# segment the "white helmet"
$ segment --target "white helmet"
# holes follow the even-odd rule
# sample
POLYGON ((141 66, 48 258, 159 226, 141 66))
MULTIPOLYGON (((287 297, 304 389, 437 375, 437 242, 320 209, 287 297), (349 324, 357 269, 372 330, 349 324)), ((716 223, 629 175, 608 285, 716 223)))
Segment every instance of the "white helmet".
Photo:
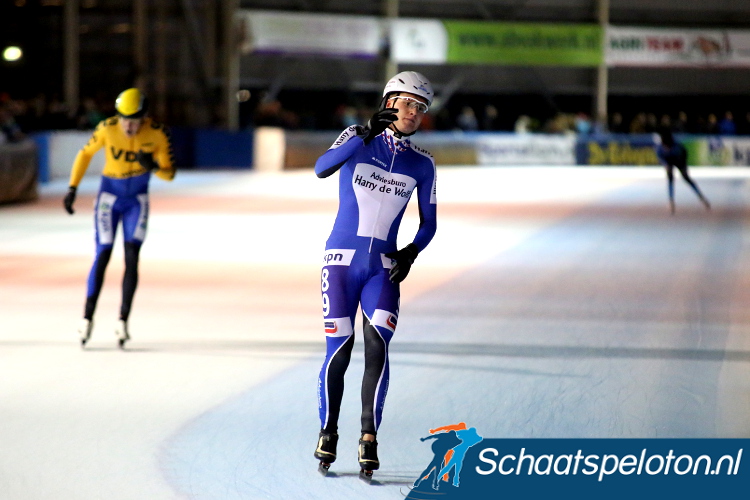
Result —
POLYGON ((383 92, 383 98, 392 93, 403 92, 407 92, 423 98, 427 100, 428 106, 431 105, 434 95, 432 87, 428 79, 423 75, 417 72, 411 71, 405 71, 396 75, 388 81, 383 92))

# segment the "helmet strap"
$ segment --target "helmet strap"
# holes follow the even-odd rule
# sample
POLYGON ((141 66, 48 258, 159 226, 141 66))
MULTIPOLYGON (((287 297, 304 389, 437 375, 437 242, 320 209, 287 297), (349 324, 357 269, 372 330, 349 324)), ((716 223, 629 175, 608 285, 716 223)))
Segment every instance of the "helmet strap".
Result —
POLYGON ((391 128, 396 138, 400 139, 404 137, 408 137, 416 133, 416 130, 408 134, 400 131, 393 122, 389 128, 391 128))
POLYGON ((381 111, 385 109, 387 101, 390 99, 390 93, 389 95, 383 96, 383 98, 381 100, 378 111, 381 111))

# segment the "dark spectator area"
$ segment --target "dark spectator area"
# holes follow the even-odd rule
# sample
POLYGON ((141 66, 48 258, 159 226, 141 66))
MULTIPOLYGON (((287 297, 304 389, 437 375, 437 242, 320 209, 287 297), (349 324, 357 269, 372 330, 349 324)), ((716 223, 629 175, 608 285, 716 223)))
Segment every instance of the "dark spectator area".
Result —
MULTIPOLYGON (((726 96, 674 96, 646 97, 610 96, 609 103, 610 112, 606 122, 590 117, 591 98, 587 96, 565 96, 456 94, 444 105, 437 100, 423 122, 423 130, 493 131, 525 133, 651 133, 661 128, 669 128, 678 133, 729 135, 750 135, 750 97, 726 96)), ((262 126, 276 126, 293 130, 338 130, 353 124, 365 124, 380 100, 377 94, 336 92, 282 91, 272 100, 261 90, 250 91, 250 99, 240 104, 240 123, 242 130, 262 126)), ((15 142, 34 132, 48 130, 92 130, 99 121, 114 114, 114 99, 105 95, 85 96, 77 110, 69 110, 57 95, 38 94, 30 97, 19 97, 0 91, 0 122, 2 129, 1 142, 15 142)))

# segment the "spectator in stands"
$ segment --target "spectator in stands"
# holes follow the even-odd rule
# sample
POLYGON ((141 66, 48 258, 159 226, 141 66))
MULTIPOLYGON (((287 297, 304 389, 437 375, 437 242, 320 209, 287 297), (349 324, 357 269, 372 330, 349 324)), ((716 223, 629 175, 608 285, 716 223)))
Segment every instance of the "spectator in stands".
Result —
POLYGON ((638 112, 630 123, 629 132, 636 134, 641 134, 646 132, 646 126, 647 120, 646 113, 642 112, 638 112))
POLYGON ((520 134, 525 134, 531 132, 531 118, 526 115, 520 115, 517 119, 515 123, 514 128, 515 133, 520 134))
POLYGON ((0 143, 5 142, 10 142, 10 143, 22 141, 25 137, 25 135, 16 121, 14 116, 10 111, 7 103, 2 103, 0 106, 0 129, 2 132, 0 135, 0 143))
POLYGON ((446 107, 442 107, 435 113, 428 113, 433 115, 435 128, 438 130, 450 130, 454 128, 454 124, 451 115, 450 111, 446 107))
POLYGON ((54 94, 48 103, 47 110, 45 117, 46 125, 45 129, 54 130, 70 129, 73 122, 72 115, 67 105, 57 94, 54 94))
POLYGON ((706 120, 703 116, 699 115, 695 118, 695 122, 692 128, 692 132, 699 134, 705 134, 706 132, 706 120))
POLYGON ((473 109, 469 106, 464 106, 461 111, 459 115, 456 119, 456 124, 459 129, 466 132, 477 131, 479 127, 477 118, 475 113, 473 109))
POLYGON ((263 98, 259 104, 255 116, 255 126, 267 126, 289 128, 297 128, 299 124, 299 117, 292 112, 284 109, 280 101, 276 99, 271 99, 263 98))
POLYGON ((579 134, 583 135, 587 135, 591 133, 592 129, 592 124, 590 119, 588 115, 584 112, 580 112, 575 116, 574 121, 575 131, 579 134))
POLYGON ((96 102, 92 97, 87 97, 83 99, 78 111, 76 118, 76 124, 78 129, 83 130, 87 130, 95 128, 98 124, 100 122, 106 118, 106 115, 100 111, 96 102))
POLYGON ((704 133, 709 134, 718 134, 719 132, 717 116, 713 113, 710 113, 707 118, 705 124, 705 128, 704 133))
POLYGON ((653 133, 657 131, 658 127, 658 123, 657 118, 655 113, 649 113, 646 115, 645 132, 648 133, 653 133))
POLYGON ((750 135, 750 112, 747 112, 743 121, 739 122, 737 129, 737 133, 743 135, 750 135))
POLYGON ((663 114, 659 120, 659 128, 662 129, 667 129, 671 130, 672 128, 672 121, 671 117, 667 114, 663 114))
POLYGON ((340 104, 336 109, 334 113, 337 123, 337 128, 346 128, 360 123, 358 114, 356 108, 352 106, 344 104, 340 104))
POLYGON ((546 123, 544 130, 549 133, 560 134, 572 134, 574 130, 573 118, 565 113, 558 113, 546 123))
POLYGON ((677 117, 672 126, 672 130, 677 133, 685 133, 689 131, 689 127, 687 115, 684 111, 680 111, 677 116, 677 117))
MULTIPOLYGON (((489 104, 484 108, 484 113, 482 121, 482 130, 491 131, 496 130, 498 126, 497 122, 499 115, 497 108, 493 105, 489 104)), ((424 125, 422 125, 422 129, 424 129, 424 125)))
POLYGON ((26 132, 36 131, 45 129, 45 118, 47 110, 47 100, 45 94, 39 93, 33 98, 26 100, 26 104, 24 113, 16 117, 22 129, 26 132))
POLYGON ((724 117, 718 124, 717 128, 719 134, 724 135, 736 135, 737 131, 732 112, 730 111, 726 111, 724 117))
POLYGON ((609 131, 612 133, 625 133, 628 131, 624 123, 623 117, 620 112, 616 112, 612 114, 609 124, 609 131))

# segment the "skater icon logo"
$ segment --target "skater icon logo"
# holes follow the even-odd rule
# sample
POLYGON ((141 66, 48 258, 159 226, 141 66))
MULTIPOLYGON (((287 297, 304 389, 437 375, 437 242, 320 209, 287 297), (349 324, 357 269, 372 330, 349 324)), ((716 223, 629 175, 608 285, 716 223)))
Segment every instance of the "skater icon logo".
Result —
POLYGON ((465 422, 444 426, 429 430, 430 435, 419 439, 421 441, 434 440, 431 447, 433 458, 414 483, 414 487, 407 498, 415 500, 434 497, 437 490, 445 498, 450 498, 450 493, 459 489, 463 464, 468 450, 482 441, 483 437, 478 434, 476 428, 467 426, 465 422))

